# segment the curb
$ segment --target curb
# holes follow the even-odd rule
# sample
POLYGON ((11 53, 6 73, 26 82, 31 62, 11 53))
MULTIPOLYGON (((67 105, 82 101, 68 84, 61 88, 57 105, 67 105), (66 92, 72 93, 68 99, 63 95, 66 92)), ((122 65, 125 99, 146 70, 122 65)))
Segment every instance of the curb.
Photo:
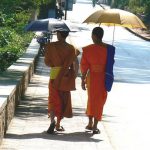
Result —
POLYGON ((135 32, 133 32, 135 31, 128 28, 124 28, 127 30, 132 33, 136 36, 139 37, 144 40, 149 41, 150 41, 150 37, 148 38, 141 35, 135 32))

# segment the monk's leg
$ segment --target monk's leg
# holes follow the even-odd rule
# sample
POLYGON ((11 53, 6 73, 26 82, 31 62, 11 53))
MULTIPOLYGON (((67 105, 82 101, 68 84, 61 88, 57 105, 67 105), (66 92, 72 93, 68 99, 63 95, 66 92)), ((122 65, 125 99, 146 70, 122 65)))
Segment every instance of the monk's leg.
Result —
POLYGON ((49 90, 48 105, 48 116, 50 119, 50 125, 47 131, 47 133, 52 134, 54 133, 55 123, 55 119, 54 121, 55 115, 55 97, 57 96, 55 90, 54 88, 53 90, 52 82, 50 79, 49 86, 49 90))
POLYGON ((93 117, 89 116, 89 121, 88 126, 92 127, 93 125, 93 117))
POLYGON ((60 128, 60 121, 61 121, 60 117, 57 117, 56 128, 56 129, 60 128))
POLYGON ((97 129, 98 121, 95 117, 94 119, 93 130, 97 129))
POLYGON ((63 117, 63 92, 62 91, 58 91, 59 100, 58 98, 59 102, 58 100, 59 104, 58 102, 59 105, 56 105, 60 107, 58 107, 59 109, 59 110, 56 116, 57 117, 56 128, 57 131, 64 131, 63 127, 60 125, 61 121, 63 117))
POLYGON ((55 123, 54 117, 55 119, 54 111, 50 111, 49 113, 50 121, 50 125, 47 131, 47 133, 52 134, 54 133, 55 123))
POLYGON ((55 115, 55 111, 54 102, 55 96, 54 98, 53 92, 52 81, 50 81, 49 84, 49 91, 48 104, 48 116, 50 119, 50 123, 54 122, 55 120, 54 121, 55 115))
POLYGON ((93 126, 93 117, 91 116, 88 117, 89 120, 88 125, 87 124, 86 129, 91 130, 92 130, 93 126))
POLYGON ((51 123, 55 121, 54 118, 55 118, 54 111, 50 111, 49 115, 50 119, 50 121, 51 123))
POLYGON ((61 125, 60 127, 61 117, 57 117, 56 130, 59 131, 64 131, 64 129, 61 125))
POLYGON ((101 131, 97 128, 98 122, 98 121, 95 117, 94 119, 93 130, 93 134, 99 134, 100 132, 101 131))

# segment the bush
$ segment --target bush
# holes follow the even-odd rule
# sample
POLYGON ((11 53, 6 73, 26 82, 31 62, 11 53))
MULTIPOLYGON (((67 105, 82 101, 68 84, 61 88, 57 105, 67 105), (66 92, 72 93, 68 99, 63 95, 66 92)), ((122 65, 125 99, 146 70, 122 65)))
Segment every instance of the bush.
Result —
POLYGON ((5 70, 14 62, 25 52, 26 48, 30 42, 33 37, 33 34, 31 33, 18 34, 13 30, 9 28, 2 28, 4 29, 0 30, 0 65, 0 71, 4 71, 5 70))
POLYGON ((17 53, 16 55, 14 52, 6 51, 2 51, 4 52, 0 52, 0 60, 1 64, 0 67, 0 72, 3 71, 4 71, 14 62, 18 59, 17 53))
POLYGON ((27 24, 29 18, 29 14, 27 12, 23 11, 19 13, 9 14, 5 14, 1 12, 0 13, 0 52, 0 71, 4 71, 5 70, 22 55, 25 51, 27 46, 30 42, 33 37, 33 33, 26 33, 24 30, 25 24, 27 24))
POLYGON ((13 36, 12 37, 12 32, 7 28, 2 28, 0 31, 0 47, 3 47, 8 45, 12 40, 13 36))

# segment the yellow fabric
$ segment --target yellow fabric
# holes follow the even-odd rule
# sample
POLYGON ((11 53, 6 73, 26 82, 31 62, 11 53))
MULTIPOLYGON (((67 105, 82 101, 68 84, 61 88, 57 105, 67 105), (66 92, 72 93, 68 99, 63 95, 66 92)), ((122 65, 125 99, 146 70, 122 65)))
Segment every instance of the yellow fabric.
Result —
POLYGON ((50 74, 50 79, 55 79, 57 76, 61 68, 62 67, 51 67, 50 74))
POLYGON ((117 9, 106 9, 104 10, 99 10, 91 14, 83 23, 90 23, 101 24, 109 26, 121 26, 131 28, 145 28, 146 30, 146 27, 140 18, 139 18, 134 14, 123 10, 117 9))

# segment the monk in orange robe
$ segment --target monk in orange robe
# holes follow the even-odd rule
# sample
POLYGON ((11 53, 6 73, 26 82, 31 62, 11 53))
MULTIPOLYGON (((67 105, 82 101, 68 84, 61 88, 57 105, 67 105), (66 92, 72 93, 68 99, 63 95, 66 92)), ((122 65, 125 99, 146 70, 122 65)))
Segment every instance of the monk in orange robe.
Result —
POLYGON ((83 50, 82 56, 80 64, 82 76, 82 83, 81 85, 83 90, 86 90, 86 86, 87 88, 88 97, 87 108, 86 113, 89 118, 89 122, 87 126, 86 125, 86 129, 91 130, 93 130, 93 134, 97 134, 101 132, 99 130, 97 127, 98 121, 101 121, 102 117, 103 107, 106 101, 107 95, 107 91, 105 87, 105 75, 107 56, 107 44, 106 44, 102 42, 102 38, 104 33, 103 29, 100 27, 95 27, 92 32, 92 40, 95 43, 82 48, 83 50))
MULTIPOLYGON (((45 46, 45 58, 44 60, 46 65, 50 67, 50 75, 49 88, 48 107, 48 116, 50 117, 51 121, 50 126, 46 132, 50 134, 54 133, 54 129, 55 127, 57 131, 64 131, 64 127, 60 126, 60 122, 63 117, 71 118, 72 116, 71 94, 70 91, 73 89, 70 89, 66 91, 64 91, 66 85, 65 84, 60 87, 60 83, 62 82, 62 79, 65 74, 68 70, 68 69, 71 65, 75 70, 75 66, 78 66, 77 61, 77 52, 74 47, 66 42, 66 37, 68 36, 69 32, 65 31, 57 31, 57 37, 58 41, 49 43, 45 46), (57 124, 55 121, 55 117, 57 117, 57 124)), ((75 76, 72 76, 72 80, 76 81, 75 80, 75 76)), ((75 86, 74 89, 75 91, 75 86)))

